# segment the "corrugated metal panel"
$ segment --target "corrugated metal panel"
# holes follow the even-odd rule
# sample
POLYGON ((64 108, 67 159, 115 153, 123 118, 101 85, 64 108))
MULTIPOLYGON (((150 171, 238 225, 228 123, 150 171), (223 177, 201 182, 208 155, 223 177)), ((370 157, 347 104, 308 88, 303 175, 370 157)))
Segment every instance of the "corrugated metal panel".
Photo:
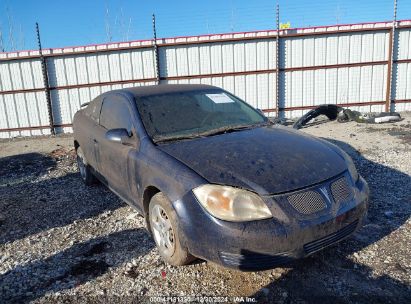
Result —
MULTIPOLYGON (((395 100, 411 100, 411 62, 403 62, 401 63, 395 63, 393 66, 393 82, 395 85, 393 88, 393 95, 395 100)), ((408 29, 401 29, 397 31, 398 43, 397 52, 394 53, 394 60, 411 60, 411 31, 408 29)), ((397 103, 394 108, 398 111, 411 111, 411 103, 397 103)))
POLYGON ((194 75, 203 75, 262 70, 275 69, 275 40, 256 40, 254 41, 228 42, 185 46, 175 46, 163 47, 159 49, 160 66, 161 68, 160 73, 161 77, 170 77, 194 75))
POLYGON ((282 56, 281 65, 282 68, 288 68, 342 64, 379 61, 387 60, 388 54, 389 36, 387 32, 377 32, 375 33, 362 33, 340 34, 306 37, 308 36, 289 38, 285 38, 281 45, 281 52, 282 56))
MULTIPOLYGON (((52 99, 58 101, 53 107, 53 115, 55 122, 55 124, 59 125, 64 124, 70 124, 75 113, 80 109, 80 105, 93 99, 99 95, 105 92, 117 89, 142 85, 140 84, 120 84, 116 85, 98 86, 77 89, 79 88, 56 90, 52 90, 52 99)), ((148 82, 147 85, 154 85, 154 82, 148 82)), ((47 122, 44 123, 47 125, 47 122)))
MULTIPOLYGON (((45 94, 42 92, 20 92, 23 90, 38 89, 42 87, 42 79, 37 76, 39 72, 41 73, 41 65, 39 59, 24 59, 20 61, 4 62, 0 62, 0 91, 21 91, 13 94, 0 95, 0 129, 20 128, 30 126, 37 126, 43 122, 42 120, 44 113, 47 117, 47 109, 45 106, 45 94)), ((25 131, 0 132, 1 139, 15 136, 25 136, 46 134, 38 130, 29 130, 25 131)))
POLYGON ((283 86, 284 90, 283 98, 287 107, 297 107, 324 104, 324 103, 343 104, 373 101, 383 101, 385 98, 386 84, 385 86, 387 66, 377 65, 375 66, 355 67, 333 68, 335 69, 282 72, 284 80, 283 86))
MULTIPOLYGON (((20 93, 16 94, 0 95, 0 129, 20 128, 45 125, 48 125, 48 119, 45 95, 43 92, 33 92, 31 93, 20 93)), ((25 131, 0 132, 1 138, 5 138, 17 136, 25 136, 49 134, 49 130, 29 130, 25 131)))
POLYGON ((16 61, 0 63, 0 77, 1 91, 5 91, 18 90, 39 88, 43 87, 42 78, 37 77, 38 73, 41 75, 41 64, 39 60, 33 59, 28 60, 16 61))
MULTIPOLYGON (((395 100, 407 100, 411 99, 411 63, 397 63, 399 64, 394 64, 393 71, 395 81, 396 85, 393 94, 395 100)), ((395 105, 396 111, 407 111, 411 110, 411 103, 399 103, 395 105)))
MULTIPOLYGON (((280 108, 313 106, 325 103, 339 103, 384 102, 386 93, 387 67, 389 44, 389 34, 387 30, 391 23, 379 23, 287 30, 282 33, 290 36, 281 37, 280 52, 280 108), (315 69, 303 69, 314 65, 315 69), (326 66, 348 64, 348 66, 326 66), (379 29, 374 32, 367 29, 379 29)), ((158 39, 159 48, 160 74, 162 78, 175 77, 162 82, 167 83, 205 83, 222 87, 260 109, 275 109, 276 31, 256 32, 158 39)), ((50 84, 52 91, 53 112, 56 124, 70 124, 73 116, 83 102, 87 102, 103 92, 118 88, 152 84, 156 74, 152 41, 134 41, 130 42, 49 50, 44 50, 47 60, 50 84)), ((38 50, 12 53, 1 53, 0 58, 8 60, 0 62, 0 96, 0 129, 48 126, 48 118, 41 68, 38 50), (21 91, 34 89, 38 91, 21 91)), ((411 63, 407 61, 411 58, 411 29, 403 28, 397 30, 397 43, 393 59, 407 62, 393 63, 393 98, 404 101, 411 99, 411 63)), ((0 137, 41 134, 49 134, 47 129, 1 132, 0 137)), ((385 105, 370 105, 352 108, 367 111, 382 111, 385 105)), ((285 116, 300 116, 308 110, 285 111, 285 116)), ((394 109, 399 110, 411 109, 411 103, 397 103, 394 109)), ((62 131, 71 131, 66 126, 62 131)), ((409 23, 402 21, 400 25, 409 23)))
POLYGON ((275 73, 268 73, 270 74, 252 75, 224 76, 225 77, 211 77, 196 79, 190 79, 168 80, 163 83, 176 84, 181 84, 185 83, 192 84, 199 84, 197 83, 214 85, 222 88, 245 100, 254 107, 262 109, 274 108, 276 104, 272 101, 275 94, 275 73))
POLYGON ((398 30, 397 31, 397 52, 394 53, 395 56, 394 59, 399 59, 401 60, 406 59, 410 59, 411 57, 411 31, 408 29, 400 29, 398 30))

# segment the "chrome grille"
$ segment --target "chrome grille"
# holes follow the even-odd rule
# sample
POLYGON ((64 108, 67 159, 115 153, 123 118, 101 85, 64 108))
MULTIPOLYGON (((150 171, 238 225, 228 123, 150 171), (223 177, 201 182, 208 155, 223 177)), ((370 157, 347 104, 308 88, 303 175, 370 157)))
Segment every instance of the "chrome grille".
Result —
POLYGON ((299 212, 306 215, 314 213, 322 210, 326 208, 326 203, 318 192, 312 191, 307 191, 305 192, 299 193, 291 195, 287 198, 292 207, 299 212))
POLYGON ((340 203, 350 201, 353 197, 353 192, 347 181, 346 177, 342 177, 336 181, 331 184, 331 189, 332 195, 334 199, 337 203, 340 203))

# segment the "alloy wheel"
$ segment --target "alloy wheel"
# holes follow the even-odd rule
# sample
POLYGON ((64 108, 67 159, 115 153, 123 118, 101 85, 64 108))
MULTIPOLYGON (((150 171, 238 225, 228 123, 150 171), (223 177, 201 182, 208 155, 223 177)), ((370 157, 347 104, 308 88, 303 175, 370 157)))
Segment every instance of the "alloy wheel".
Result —
POLYGON ((150 218, 150 223, 155 241, 161 253, 166 256, 170 257, 174 254, 175 248, 175 238, 173 229, 169 217, 164 209, 159 205, 155 205, 151 211, 150 218))

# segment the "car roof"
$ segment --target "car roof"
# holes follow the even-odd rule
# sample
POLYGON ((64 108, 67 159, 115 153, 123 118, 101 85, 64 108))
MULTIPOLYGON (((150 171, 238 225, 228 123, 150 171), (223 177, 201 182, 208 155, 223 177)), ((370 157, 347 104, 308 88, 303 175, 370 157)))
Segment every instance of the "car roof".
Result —
POLYGON ((197 91, 204 90, 217 89, 221 90, 221 88, 209 85, 195 84, 161 84, 159 85, 155 85, 135 87, 123 89, 119 91, 125 91, 131 93, 135 97, 143 97, 147 96, 163 94, 180 92, 197 91))

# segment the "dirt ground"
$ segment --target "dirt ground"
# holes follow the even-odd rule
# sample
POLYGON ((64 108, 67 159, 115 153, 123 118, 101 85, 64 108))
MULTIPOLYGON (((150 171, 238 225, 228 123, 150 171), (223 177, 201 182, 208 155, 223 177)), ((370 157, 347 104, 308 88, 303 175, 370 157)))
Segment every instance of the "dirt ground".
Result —
POLYGON ((363 227, 351 238, 286 267, 267 271, 243 273, 200 261, 186 267, 171 267, 164 264, 159 257, 153 241, 144 228, 144 221, 130 208, 102 185, 87 187, 82 184, 76 167, 71 135, 64 136, 6 140, 0 141, 0 303, 33 301, 37 303, 60 302, 155 302, 165 298, 149 298, 153 296, 205 296, 205 298, 179 298, 185 300, 232 303, 241 300, 262 303, 274 302, 283 303, 411 303, 411 114, 404 113, 404 120, 393 124, 373 125, 331 122, 314 125, 300 130, 326 139, 340 146, 352 156, 360 173, 369 182, 371 197, 368 218, 363 227), (215 295, 222 298, 206 298, 215 295))

